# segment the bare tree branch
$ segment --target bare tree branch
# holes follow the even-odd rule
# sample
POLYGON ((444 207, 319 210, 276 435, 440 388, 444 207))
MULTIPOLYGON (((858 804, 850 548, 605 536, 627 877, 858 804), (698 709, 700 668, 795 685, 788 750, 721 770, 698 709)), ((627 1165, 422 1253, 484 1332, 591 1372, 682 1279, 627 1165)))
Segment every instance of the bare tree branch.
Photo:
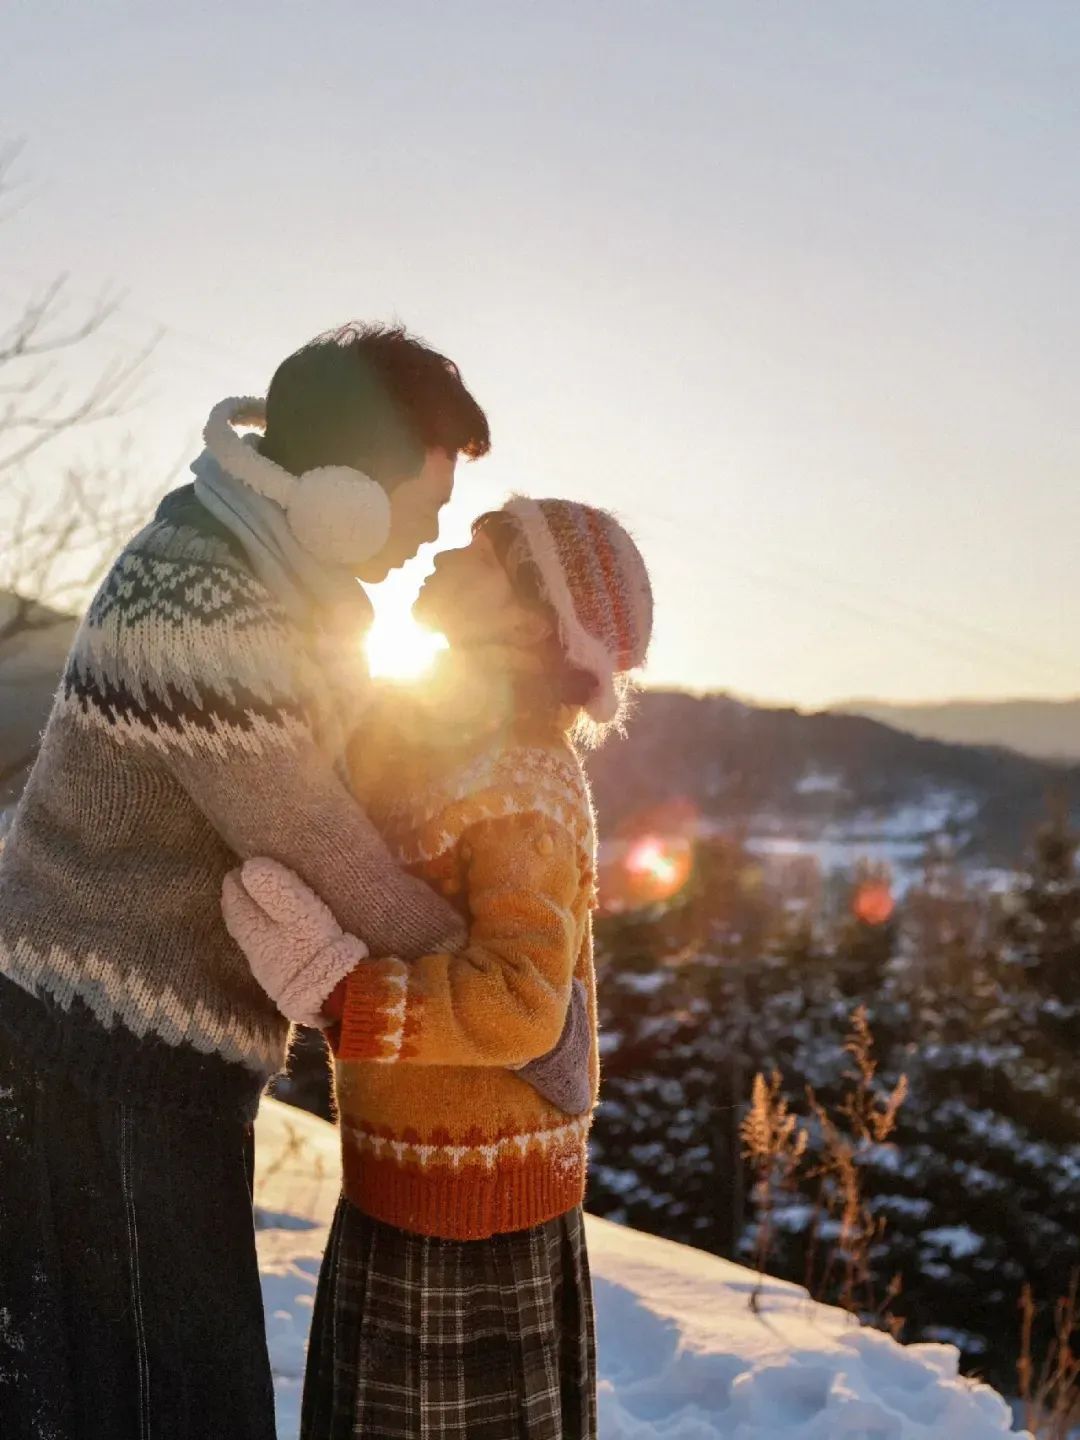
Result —
MULTIPOLYGON (((0 798, 14 793, 31 763, 73 619, 101 573, 145 515, 123 455, 116 463, 88 465, 73 462, 69 445, 51 451, 48 486, 41 487, 41 454, 65 436, 118 415, 132 402, 156 338, 132 354, 130 349, 87 371, 85 348, 101 338, 124 300, 122 293, 105 292, 84 306, 72 300, 66 277, 62 275, 0 317, 0 520, 5 532, 0 543, 0 690, 5 702, 0 709, 0 798)), ((12 171, 20 146, 0 147, 0 220, 9 218, 12 207, 4 203, 13 191, 12 171)))
MULTIPOLYGON (((136 352, 106 362, 95 377, 75 389, 64 377, 64 362, 71 352, 105 331, 123 301, 123 293, 106 291, 72 319, 66 276, 61 275, 17 308, 15 315, 0 326, 0 393, 7 401, 0 409, 0 481, 63 434, 79 427, 113 418, 136 397, 137 384, 159 337, 154 337, 136 352)), ((19 147, 0 150, 0 199, 12 189, 11 170, 19 147)))
POLYGON ((15 496, 13 524, 0 552, 0 720, 0 807, 16 795, 36 753, 38 739, 59 676, 76 613, 110 561, 145 518, 145 501, 122 464, 87 470, 72 467, 65 473, 59 493, 44 504, 36 503, 27 487, 15 496))
POLYGON ((58 496, 44 507, 36 505, 28 489, 17 495, 12 527, 0 558, 0 593, 4 594, 11 610, 0 622, 0 665, 5 643, 31 631, 50 628, 50 611, 66 611, 82 601, 112 556, 144 517, 145 502, 139 500, 125 468, 102 467, 92 471, 72 467, 65 473, 58 496))

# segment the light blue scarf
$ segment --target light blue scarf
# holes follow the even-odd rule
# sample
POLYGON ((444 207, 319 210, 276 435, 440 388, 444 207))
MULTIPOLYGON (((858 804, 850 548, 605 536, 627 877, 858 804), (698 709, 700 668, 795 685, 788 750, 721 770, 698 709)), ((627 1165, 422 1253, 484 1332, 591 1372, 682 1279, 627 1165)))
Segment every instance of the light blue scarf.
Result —
POLYGON ((274 502, 259 495, 224 470, 206 450, 191 464, 197 500, 240 542, 258 578, 298 624, 307 627, 326 623, 335 629, 364 630, 370 623, 373 613, 371 603, 355 576, 346 568, 319 561, 296 541, 283 510, 274 502))

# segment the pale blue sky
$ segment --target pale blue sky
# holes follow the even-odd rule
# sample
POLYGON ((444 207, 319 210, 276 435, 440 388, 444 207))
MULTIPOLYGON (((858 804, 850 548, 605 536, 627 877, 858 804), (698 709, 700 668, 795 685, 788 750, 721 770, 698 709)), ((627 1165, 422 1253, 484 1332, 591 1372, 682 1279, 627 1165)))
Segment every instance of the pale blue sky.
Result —
POLYGON ((6 134, 25 137, 26 204, 0 230, 0 305, 62 269, 85 295, 112 280, 129 292, 111 343, 132 342, 165 325, 142 405, 125 419, 150 491, 222 394, 262 390, 277 359, 313 333, 352 316, 398 317, 455 357, 493 420, 493 456, 463 470, 448 536, 512 487, 613 505, 635 528, 655 572, 659 619, 650 679, 814 704, 859 693, 898 697, 1080 693, 1080 164, 1080 7, 1068 0, 799 0, 687 3, 638 0, 456 0, 450 3, 153 3, 28 1, 0 9, 6 134))

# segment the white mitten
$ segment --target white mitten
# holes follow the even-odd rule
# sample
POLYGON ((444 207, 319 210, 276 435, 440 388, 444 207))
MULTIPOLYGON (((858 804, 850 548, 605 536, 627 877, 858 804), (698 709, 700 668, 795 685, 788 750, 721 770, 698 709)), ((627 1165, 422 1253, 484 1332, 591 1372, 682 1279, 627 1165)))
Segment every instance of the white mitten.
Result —
POLYGON ((297 1023, 324 1029, 329 1022, 321 1010, 333 990, 369 953, 359 938, 344 933, 325 903, 292 871, 275 861, 262 858, 251 860, 225 877, 222 890, 222 909, 226 927, 249 961, 252 973, 283 1015, 297 1023))

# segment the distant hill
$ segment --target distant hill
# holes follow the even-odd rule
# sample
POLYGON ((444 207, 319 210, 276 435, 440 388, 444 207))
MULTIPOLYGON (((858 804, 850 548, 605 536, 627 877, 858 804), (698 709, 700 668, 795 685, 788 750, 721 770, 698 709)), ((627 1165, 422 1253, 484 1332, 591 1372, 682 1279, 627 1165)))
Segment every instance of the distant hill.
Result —
MULTIPOLYGON (((0 646, 0 778, 32 750, 47 718, 63 665, 78 622, 77 618, 37 605, 32 612, 33 628, 0 646)), ((0 635, 14 611, 16 600, 11 594, 0 593, 0 635)), ((5 784, 0 779, 0 806, 13 795, 22 771, 5 784)))
POLYGON ((1080 698, 1068 700, 1029 700, 980 702, 956 701, 922 705, 891 704, 873 701, 853 701, 835 708, 840 712, 866 716, 917 735, 955 743, 1005 746, 1042 759, 1080 762, 1080 698))
POLYGON ((986 864, 1009 866, 1022 854, 1044 812, 1048 795, 1060 790, 1080 816, 1080 767, 1043 762, 1005 749, 952 744, 920 738, 861 716, 756 707, 722 695, 698 697, 676 691, 650 691, 641 695, 625 741, 612 740, 587 761, 604 830, 636 824, 656 806, 690 807, 704 824, 740 829, 774 850, 810 836, 843 859, 887 842, 884 858, 912 863, 929 837, 948 836, 959 853, 986 864))
MULTIPOLYGON (((1043 813, 1049 793, 1062 790, 1080 816, 1080 766, 1050 763, 1008 750, 929 740, 859 715, 762 708, 722 695, 699 697, 676 691, 647 691, 640 697, 625 740, 613 740, 587 759, 605 836, 636 827, 658 806, 693 815, 704 828, 739 829, 765 855, 813 851, 825 868, 844 869, 865 854, 899 868, 915 866, 929 838, 944 836, 972 863, 1008 867, 1021 855, 1043 813)), ((43 727, 77 621, 71 616, 44 614, 50 623, 0 652, 0 772, 30 750, 43 727)), ((0 789, 0 807, 13 796, 18 781, 0 789)), ((5 597, 0 594, 0 626, 5 612, 5 597)))

